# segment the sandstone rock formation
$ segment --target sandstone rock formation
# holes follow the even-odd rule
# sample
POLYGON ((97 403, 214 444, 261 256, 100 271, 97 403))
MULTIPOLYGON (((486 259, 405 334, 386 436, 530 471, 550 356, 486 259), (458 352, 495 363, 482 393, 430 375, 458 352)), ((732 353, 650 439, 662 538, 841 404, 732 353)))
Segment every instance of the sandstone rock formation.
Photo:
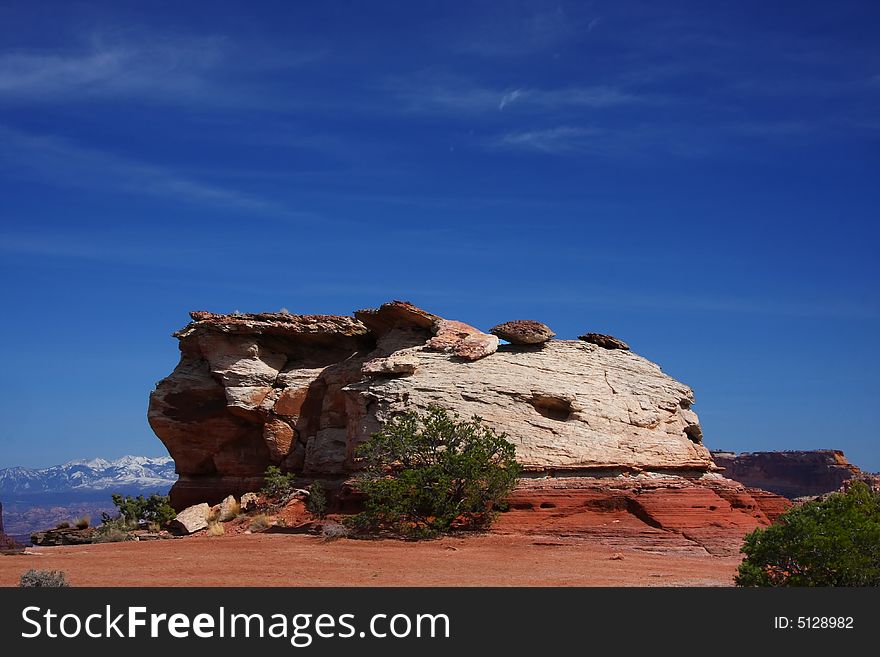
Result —
POLYGON ((724 475, 748 486, 773 492, 791 499, 822 494, 839 490, 847 481, 858 478, 869 479, 868 475, 847 460, 843 452, 838 450, 816 450, 812 451, 790 451, 737 453, 722 451, 712 451, 712 457, 717 465, 724 468, 724 475))
POLYGON ((294 315, 282 313, 234 315, 193 312, 191 323, 174 335, 180 340, 181 360, 174 372, 158 384, 150 399, 149 422, 174 459, 180 476, 171 493, 175 508, 259 489, 265 469, 270 463, 307 476, 344 477, 357 469, 354 450, 396 412, 437 404, 464 417, 479 415, 492 427, 508 434, 526 471, 560 475, 639 472, 706 473, 716 468, 703 444, 691 388, 663 374, 657 365, 627 350, 602 348, 584 341, 552 340, 539 349, 526 345, 497 345, 497 339, 463 323, 445 320, 405 302, 391 302, 376 309, 357 311, 355 317, 294 315))
POLYGON ((768 525, 791 505, 788 500, 764 491, 753 491, 714 472, 694 477, 654 473, 608 477, 583 477, 523 478, 510 498, 511 511, 500 515, 493 531, 564 537, 588 537, 615 548, 634 548, 654 552, 708 553, 720 556, 736 556, 744 535, 757 527, 768 525))
POLYGON ((594 333, 587 333, 587 334, 579 336, 579 339, 606 349, 612 349, 629 350, 630 348, 628 344, 619 339, 609 335, 594 333))
POLYGON ((93 542, 94 528, 77 529, 72 527, 60 528, 46 530, 32 533, 30 538, 32 545, 44 547, 46 546, 79 545, 89 544, 93 542))
POLYGON ((531 320, 514 320, 497 325, 490 329, 490 333, 512 344, 541 344, 547 342, 556 335, 547 325, 537 321, 531 320))

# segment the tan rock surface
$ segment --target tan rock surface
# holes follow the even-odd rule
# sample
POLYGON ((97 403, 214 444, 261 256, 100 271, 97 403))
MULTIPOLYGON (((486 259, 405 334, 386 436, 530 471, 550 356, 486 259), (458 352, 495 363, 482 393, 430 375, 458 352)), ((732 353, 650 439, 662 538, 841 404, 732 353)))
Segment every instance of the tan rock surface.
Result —
POLYGON ((179 513, 171 523, 170 528, 173 533, 182 535, 191 534, 206 528, 208 525, 208 516, 211 511, 211 507, 206 503, 201 503, 188 507, 179 513))
POLYGON ((464 417, 479 415, 488 425, 507 432, 517 448, 517 459, 529 469, 591 469, 612 468, 658 470, 681 469, 709 470, 713 467, 707 449, 684 433, 687 427, 698 426, 698 419, 690 408, 694 400, 691 389, 662 373, 658 366, 631 352, 604 349, 583 342, 558 340, 546 344, 542 350, 523 350, 507 345, 490 357, 471 363, 461 363, 444 354, 425 351, 419 355, 423 366, 411 377, 351 384, 348 389, 357 394, 364 415, 370 414, 381 421, 406 408, 424 409, 435 403, 464 417))

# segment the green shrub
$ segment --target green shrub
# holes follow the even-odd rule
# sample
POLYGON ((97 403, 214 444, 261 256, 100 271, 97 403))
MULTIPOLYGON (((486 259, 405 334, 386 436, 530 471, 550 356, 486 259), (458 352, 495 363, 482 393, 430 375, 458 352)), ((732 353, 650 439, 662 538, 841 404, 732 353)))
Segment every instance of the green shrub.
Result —
POLYGON ((27 588, 32 587, 52 587, 57 588, 70 586, 63 571, 48 571, 31 569, 20 576, 19 587, 27 588))
POLYGON ((358 449, 365 468, 358 481, 358 488, 366 495, 365 510, 349 519, 348 524, 359 531, 389 531, 408 538, 427 538, 456 529, 475 529, 488 527, 493 520, 496 506, 503 502, 516 484, 520 468, 515 459, 515 450, 505 434, 497 434, 476 416, 471 421, 461 421, 435 405, 423 416, 411 411, 395 417, 358 449))
POLYGON ((739 567, 735 580, 738 586, 880 586, 880 494, 872 492, 863 482, 854 482, 847 492, 830 494, 824 501, 809 502, 791 509, 779 517, 779 523, 764 529, 758 529, 746 536, 741 551, 747 556, 739 567))
POLYGON ((319 518, 323 518, 326 513, 327 507, 327 497, 323 486, 319 481, 315 481, 308 487, 309 495, 305 504, 307 510, 313 515, 319 518))
POLYGON ((91 539, 91 543, 105 543, 122 542, 128 540, 129 535, 126 531, 114 528, 103 529, 103 526, 96 530, 91 539))
MULTIPOLYGON (((147 499, 142 495, 136 496, 123 496, 119 494, 112 494, 112 499, 119 512, 120 517, 124 519, 129 525, 135 525, 142 521, 146 523, 156 523, 160 525, 165 525, 176 517, 177 513, 170 505, 170 497, 153 494, 147 499)), ((103 519, 105 523, 111 518, 103 513, 103 519)))
POLYGON ((286 500, 292 494, 294 487, 294 475, 291 473, 284 473, 276 466, 269 466, 264 474, 264 484, 262 491, 267 497, 279 500, 286 500))
POLYGON ((129 523, 124 517, 110 518, 105 515, 102 524, 94 529, 91 538, 92 543, 101 543, 120 542, 128 539, 128 532, 137 527, 137 523, 129 523))

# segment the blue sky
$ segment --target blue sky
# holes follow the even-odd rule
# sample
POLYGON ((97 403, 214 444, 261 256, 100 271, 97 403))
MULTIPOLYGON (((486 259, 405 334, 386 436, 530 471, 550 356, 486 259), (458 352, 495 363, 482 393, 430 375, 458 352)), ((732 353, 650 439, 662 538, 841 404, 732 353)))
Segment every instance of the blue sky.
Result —
POLYGON ((54 464, 71 458, 165 453, 144 419, 149 391, 176 364, 178 352, 170 333, 187 322, 189 309, 341 313, 399 298, 483 328, 514 318, 539 318, 567 339, 587 331, 613 333, 694 389, 708 447, 740 450, 841 448, 860 466, 880 471, 878 229, 880 142, 880 5, 874 2, 492 2, 153 3, 9 2, 0 6, 0 249, 3 375, 0 381, 0 466, 54 464))

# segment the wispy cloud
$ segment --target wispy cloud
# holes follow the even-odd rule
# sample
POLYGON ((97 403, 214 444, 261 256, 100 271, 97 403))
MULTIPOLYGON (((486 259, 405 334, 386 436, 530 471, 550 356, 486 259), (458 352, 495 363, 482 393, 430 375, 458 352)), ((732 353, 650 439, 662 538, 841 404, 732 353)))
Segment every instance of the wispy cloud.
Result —
POLYGON ((411 79, 398 79, 390 82, 388 91, 398 100, 397 106, 405 112, 446 114, 451 113, 475 114, 493 112, 512 108, 525 113, 548 112, 563 110, 596 109, 646 103, 657 103, 662 99, 633 94, 618 88, 606 86, 573 86, 561 88, 537 88, 521 87, 505 89, 488 85, 481 85, 466 79, 441 76, 429 84, 411 79))
POLYGON ((205 263, 201 247, 188 249, 177 244, 162 243, 138 244, 110 238, 104 233, 89 239, 80 233, 61 235, 56 233, 48 234, 44 232, 39 235, 17 234, 0 234, 0 252, 27 258, 48 258, 167 268, 171 262, 175 268, 204 269, 205 263))
POLYGON ((319 57, 320 53, 274 53, 272 58, 260 56, 259 51, 242 58, 237 46, 223 36, 182 36, 97 33, 71 47, 46 50, 8 51, 0 54, 0 103, 52 101, 62 99, 69 102, 102 99, 135 99, 164 104, 181 104, 200 100, 225 105, 241 105, 255 102, 255 94, 242 94, 240 84, 231 89, 229 77, 248 69, 259 69, 297 66, 319 57))
POLYGON ((503 95, 497 109, 502 110, 508 105, 512 103, 518 99, 523 93, 523 89, 515 89, 513 91, 503 95))
POLYGON ((493 140, 490 146, 496 149, 509 150, 521 150, 553 154, 561 154, 581 152, 590 146, 590 139, 602 134, 601 130, 568 126, 561 126, 548 129, 507 133, 493 140))
POLYGON ((307 214, 289 211, 276 203, 232 188, 215 186, 178 174, 172 169, 133 160, 103 151, 81 147, 67 140, 52 136, 34 135, 0 126, 0 167, 5 168, 7 177, 20 176, 34 178, 56 185, 98 189, 109 192, 154 196, 186 203, 231 209, 290 215, 307 214))

